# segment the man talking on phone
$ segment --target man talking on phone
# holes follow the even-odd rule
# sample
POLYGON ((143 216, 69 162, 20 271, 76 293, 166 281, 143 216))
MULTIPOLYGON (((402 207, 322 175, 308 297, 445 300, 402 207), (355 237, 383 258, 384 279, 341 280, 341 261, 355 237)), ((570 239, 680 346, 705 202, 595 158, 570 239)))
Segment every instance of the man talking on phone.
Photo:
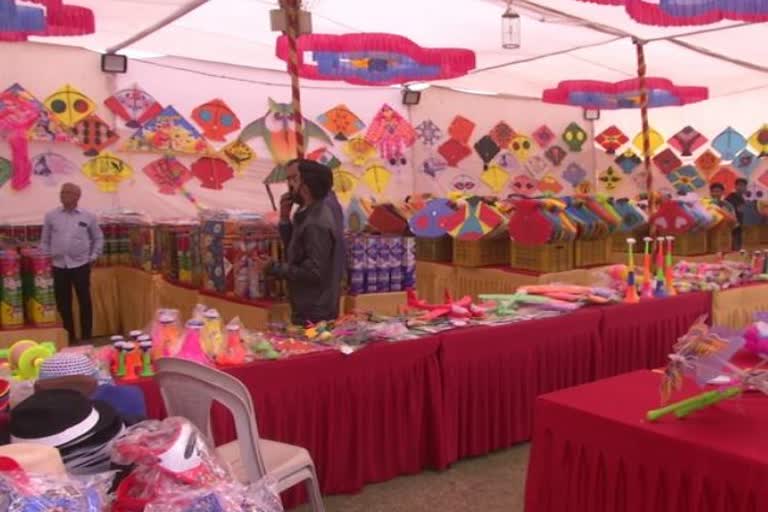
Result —
POLYGON ((259 263, 267 274, 287 281, 293 324, 303 326, 309 323, 334 320, 338 317, 344 256, 343 249, 343 236, 338 219, 329 205, 329 196, 332 192, 333 180, 331 170, 324 165, 310 160, 300 159, 287 163, 286 170, 289 191, 280 198, 280 232, 286 251, 285 261, 278 262, 263 258, 259 263), (297 209, 291 220, 291 213, 296 205, 297 209))

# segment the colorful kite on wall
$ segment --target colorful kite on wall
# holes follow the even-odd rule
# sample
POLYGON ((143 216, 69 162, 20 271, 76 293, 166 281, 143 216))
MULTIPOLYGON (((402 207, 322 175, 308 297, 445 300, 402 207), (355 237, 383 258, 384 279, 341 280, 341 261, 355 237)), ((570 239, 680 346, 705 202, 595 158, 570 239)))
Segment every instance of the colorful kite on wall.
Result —
MULTIPOLYGON (((650 155, 655 154, 658 149, 664 145, 665 139, 663 135, 651 127, 648 132, 649 145, 650 155)), ((633 145, 639 150, 641 155, 644 153, 644 140, 643 133, 641 130, 633 139, 633 145)))
POLYGON ((359 182, 359 178, 354 174, 339 167, 333 170, 333 189, 339 201, 343 204, 347 204, 350 202, 359 182))
POLYGON ((324 147, 321 147, 317 149, 306 155, 307 159, 316 161, 328 167, 333 170, 341 166, 341 161, 328 149, 324 147))
POLYGON ((147 122, 163 111, 163 107, 147 92, 135 85, 129 88, 118 91, 104 101, 105 106, 113 113, 123 120, 128 128, 138 128, 142 126, 147 122))
POLYGON ((556 178, 550 175, 545 175, 540 181, 539 179, 538 187, 541 192, 550 194, 555 195, 561 193, 564 187, 556 178))
POLYGON ((476 126, 474 122, 462 116, 456 115, 449 126, 448 131, 450 138, 454 139, 464 144, 468 144, 474 130, 476 126))
POLYGON ((451 185, 454 190, 465 193, 469 193, 473 191, 477 186, 477 182, 474 177, 466 174, 462 174, 457 176, 452 180, 451 185))
POLYGON ((768 170, 766 170, 766 171, 762 173, 758 179, 758 182, 763 186, 767 188, 768 188, 768 170))
POLYGON ((747 146, 747 141, 743 135, 731 127, 730 126, 713 139, 711 146, 713 148, 719 153, 723 161, 731 161, 747 146))
POLYGON ((515 134, 511 140, 509 146, 509 150, 520 164, 525 164, 534 148, 533 141, 528 136, 521 134, 515 134))
POLYGON ((345 141, 365 127, 365 123, 344 104, 341 104, 318 116, 317 120, 320 125, 324 127, 333 135, 335 140, 345 141))
POLYGON ((143 151, 152 152, 198 154, 209 151, 208 144, 198 130, 177 111, 174 107, 170 105, 136 131, 126 143, 125 149, 131 151, 143 151))
POLYGON ((45 15, 42 26, 40 26, 40 15, 43 11, 32 6, 21 5, 15 6, 14 0, 1 0, 0 5, 0 13, 3 19, 3 25, 0 29, 0 41, 19 42, 27 40, 29 36, 41 37, 48 36, 74 36, 92 34, 95 30, 94 13, 88 8, 72 5, 63 4, 62 0, 28 0, 28 2, 43 5, 45 9, 45 15))
POLYGON ((562 174, 563 179, 573 187, 575 187, 584 180, 587 176, 587 172, 579 164, 575 163, 570 163, 567 167, 562 174))
POLYGON ((25 89, 20 84, 15 83, 5 91, 17 95, 25 101, 33 103, 38 111, 38 118, 32 126, 27 132, 27 139, 31 141, 42 142, 71 142, 72 138, 69 132, 46 108, 35 96, 25 89))
POLYGON ((438 238, 445 235, 448 232, 441 225, 441 220, 453 215, 454 211, 451 207, 448 199, 442 198, 433 198, 428 201, 423 208, 413 214, 409 220, 409 226, 411 231, 416 237, 425 238, 438 238))
POLYGON ((436 156, 430 156, 422 162, 420 169, 425 174, 434 178, 436 177, 437 173, 444 171, 448 168, 448 163, 440 157, 436 156))
POLYGON ((729 194, 735 190, 735 182, 740 177, 729 167, 723 165, 717 172, 710 176, 709 180, 710 184, 715 183, 719 183, 723 185, 727 194, 729 194))
POLYGON ((349 158, 354 165, 359 166, 363 166, 371 160, 375 158, 377 154, 376 148, 361 136, 357 136, 352 138, 342 146, 342 150, 349 158))
POLYGON ((497 194, 502 192, 505 188, 510 179, 510 177, 507 171, 497 165, 492 164, 482 173, 480 179, 493 193, 497 194))
POLYGON ((64 155, 48 151, 37 155, 32 160, 32 168, 33 176, 39 177, 44 180, 44 183, 49 186, 54 186, 58 184, 58 178, 73 174, 77 169, 77 165, 69 160, 64 155))
MULTIPOLYGON (((297 157, 297 148, 293 108, 291 104, 283 103, 277 103, 269 97, 268 102, 268 110, 265 115, 249 124, 244 128, 238 138, 244 142, 259 137, 263 139, 268 149, 276 166, 264 181, 268 184, 286 181, 284 164, 297 157)), ((305 143, 313 139, 318 140, 330 146, 334 144, 320 126, 305 118, 302 124, 305 143)))
POLYGON ((497 162, 500 166, 509 171, 518 170, 520 169, 520 164, 512 153, 506 151, 501 153, 497 159, 497 162))
POLYGON ((750 177, 752 173, 756 168, 759 163, 759 158, 747 149, 745 149, 736 156, 732 163, 732 166, 746 177, 750 177))
POLYGON ((238 173, 242 173, 256 157, 256 153, 249 145, 238 139, 236 139, 225 146, 221 151, 222 156, 229 162, 238 173))
POLYGON ((0 189, 10 180, 12 172, 12 163, 8 160, 0 156, 0 189))
POLYGON ((703 25, 715 23, 725 20, 734 20, 750 22, 761 22, 768 21, 768 6, 759 1, 751 0, 663 0, 656 2, 645 0, 581 0, 586 2, 610 5, 624 5, 628 14, 636 21, 643 24, 659 26, 682 26, 703 25))
POLYGON ((43 103, 64 126, 71 128, 78 122, 94 112, 96 107, 93 101, 84 94, 72 86, 68 84, 53 92, 43 103))
POLYGON ((671 149, 667 148, 652 159, 655 166, 664 174, 668 174, 681 166, 682 162, 671 149))
POLYGON ((415 127, 416 136, 425 146, 435 146, 443 136, 441 129, 431 120, 425 120, 415 127))
POLYGON ((509 125, 503 121, 501 121, 494 126, 489 134, 493 141, 501 148, 507 148, 509 145, 512 139, 516 134, 514 130, 509 125))
MULTIPOLYGON (((616 109, 641 108, 640 82, 638 78, 633 78, 615 83, 584 80, 566 81, 560 82, 556 88, 545 90, 542 95, 542 101, 548 103, 569 105, 592 109, 601 109, 612 110, 616 109)), ((709 96, 707 87, 678 86, 669 80, 664 78, 648 77, 646 81, 649 108, 653 108, 669 106, 680 106, 707 100, 709 96)))
MULTIPOLYGON (((471 50, 459 49, 433 49, 421 47, 405 37, 389 34, 370 34, 361 33, 341 35, 311 34, 298 37, 298 72, 301 77, 316 80, 330 80, 343 81, 357 85, 385 85, 419 81, 431 81, 462 76, 475 67, 475 54, 471 50), (305 55, 311 55, 314 63, 305 62, 305 55)), ((283 60, 289 62, 289 41, 287 36, 280 36, 277 41, 276 55, 283 60)))
POLYGON ((720 157, 707 148, 695 161, 695 165, 705 176, 709 176, 718 169, 721 162, 720 157))
POLYGON ((617 157, 614 161, 625 174, 630 174, 642 163, 642 159, 631 149, 627 149, 627 150, 617 157))
POLYGON ((377 148, 381 157, 392 165, 406 164, 405 151, 415 143, 416 133, 414 129, 404 117, 388 105, 384 104, 375 116, 366 133, 365 139, 377 148))
POLYGON ((595 137, 595 142, 609 154, 614 154, 622 146, 630 140, 628 138, 617 126, 613 125, 604 130, 595 137))
POLYGON ((668 142, 671 146, 679 151, 682 156, 692 156, 693 152, 705 144, 708 140, 705 136, 700 133, 691 126, 686 126, 681 130, 670 138, 668 142))
POLYGON ((466 144, 452 138, 440 145, 438 152, 445 160, 449 166, 455 167, 472 153, 471 149, 466 144))
POLYGON ((546 150, 545 155, 547 159, 553 166, 558 167, 563 161, 567 157, 567 152, 561 147, 557 145, 553 145, 546 150))
POLYGON ((76 123, 72 129, 72 134, 77 145, 83 149, 86 156, 96 156, 105 148, 119 140, 118 134, 97 115, 92 114, 76 123))
POLYGON ((203 135, 211 140, 218 141, 224 141, 227 135, 236 131, 240 128, 241 124, 239 119, 232 109, 221 99, 214 99, 203 104, 195 108, 192 112, 192 118, 203 131, 203 135))
POLYGON ((547 148, 556 138, 556 136, 548 126, 542 125, 536 130, 532 133, 532 137, 541 148, 547 148))
POLYGON ((562 135, 562 139, 565 143, 571 152, 580 152, 587 139, 587 133, 577 123, 573 122, 567 126, 562 135))
POLYGON ((121 182, 133 176, 133 170, 130 165, 118 157, 106 151, 99 156, 84 163, 82 167, 82 172, 90 179, 95 182, 100 191, 107 193, 113 193, 117 192, 118 186, 121 182))
POLYGON ((374 165, 365 170, 361 178, 364 184, 373 192, 378 195, 384 195, 391 181, 392 173, 384 167, 378 165, 374 165))
POLYGON ((669 181, 674 187, 677 192, 685 194, 689 193, 706 186, 706 182, 700 175, 694 166, 690 165, 687 165, 667 174, 666 176, 669 181))
POLYGON ((7 137, 11 149, 13 165, 13 174, 11 180, 13 190, 22 190, 29 185, 32 172, 32 168, 28 152, 28 144, 26 133, 39 117, 39 109, 34 102, 11 91, 6 91, 0 94, 0 135, 7 137))
POLYGON ((224 159, 204 156, 195 161, 190 168, 192 175, 200 181, 201 187, 214 190, 222 190, 225 183, 234 177, 234 172, 232 168, 224 159))
POLYGON ((547 160, 543 157, 539 155, 535 155, 526 162, 523 166, 524 171, 535 179, 538 180, 550 171, 549 165, 547 160))
POLYGON ((598 179, 602 183, 607 191, 612 191, 616 189, 623 179, 621 174, 618 172, 611 166, 600 174, 598 179))
POLYGON ((165 156, 151 162, 144 167, 143 171, 158 187, 158 193, 169 195, 174 195, 180 189, 192 178, 192 174, 186 166, 173 156, 165 156))
POLYGON ((490 163, 500 150, 499 146, 497 145, 489 135, 485 135, 474 144, 474 148, 484 165, 484 169, 488 169, 490 163))
POLYGON ((761 158, 768 156, 768 124, 764 124, 761 128, 756 131, 749 139, 749 145, 758 152, 758 156, 761 158))
POLYGON ((511 193, 517 195, 528 197, 534 196, 538 187, 538 182, 526 175, 522 174, 514 177, 513 178, 510 184, 511 193))

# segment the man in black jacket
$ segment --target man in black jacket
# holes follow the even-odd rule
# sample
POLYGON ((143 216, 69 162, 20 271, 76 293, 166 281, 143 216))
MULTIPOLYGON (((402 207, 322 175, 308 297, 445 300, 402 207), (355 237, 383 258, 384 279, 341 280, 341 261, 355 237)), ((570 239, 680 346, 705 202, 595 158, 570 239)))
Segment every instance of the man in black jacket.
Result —
POLYGON ((744 212, 746 205, 746 201, 744 197, 748 186, 748 182, 745 178, 740 178, 735 181, 735 191, 726 197, 726 201, 731 204, 735 212, 737 220, 737 225, 734 229, 732 234, 733 246, 733 250, 741 250, 742 246, 742 227, 744 212))
POLYGON ((286 250, 285 262, 277 262, 266 259, 260 262, 267 274, 287 281, 293 324, 302 326, 322 321, 334 320, 338 317, 342 275, 342 267, 336 263, 343 260, 343 245, 334 215, 327 203, 326 199, 332 188, 333 178, 329 168, 317 162, 301 159, 287 167, 288 192, 281 197, 281 222, 280 231, 286 250), (299 206, 291 221, 290 214, 294 204, 299 206))

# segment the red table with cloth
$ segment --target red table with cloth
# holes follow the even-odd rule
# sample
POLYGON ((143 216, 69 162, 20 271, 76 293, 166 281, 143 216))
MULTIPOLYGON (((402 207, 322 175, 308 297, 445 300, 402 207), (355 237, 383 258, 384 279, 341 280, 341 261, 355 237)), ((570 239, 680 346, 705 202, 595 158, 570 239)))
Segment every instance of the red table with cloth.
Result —
MULTIPOLYGON (((526 512, 687 512, 758 512, 768 510, 768 440, 768 397, 754 391, 693 414, 684 420, 676 420, 673 416, 652 424, 644 420, 647 411, 659 407, 660 373, 642 370, 543 396, 536 401, 535 426, 526 490, 526 512)), ((683 392, 675 394, 674 401, 702 392, 692 383, 687 381, 683 392)))
POLYGON ((596 366, 596 378, 603 378, 641 369, 652 369, 666 364, 667 357, 678 338, 685 334, 698 317, 705 314, 711 316, 712 294, 708 292, 696 292, 664 298, 642 301, 637 304, 621 304, 603 308, 603 322, 601 332, 601 345, 596 366))
POLYGON ((594 357, 599 341, 602 312, 596 307, 563 316, 492 327, 482 327, 448 332, 443 335, 440 362, 443 376, 444 400, 443 430, 445 435, 443 454, 447 458, 440 462, 449 463, 465 457, 480 455, 527 440, 530 435, 534 400, 539 394, 594 380, 594 357))
MULTIPOLYGON (((439 443, 443 436, 441 431, 442 395, 438 356, 439 338, 431 337, 396 343, 375 343, 348 356, 332 351, 293 357, 275 361, 263 361, 225 370, 244 383, 251 393, 255 408, 260 436, 266 438, 298 445, 308 449, 316 465, 321 489, 324 494, 357 492, 366 483, 388 480, 399 475, 417 473, 428 467, 437 467, 439 443)), ((230 415, 216 407, 211 418, 217 445, 235 439, 234 424, 230 415)), ((144 390, 150 416, 164 417, 162 402, 155 380, 148 379, 137 382, 144 390)), ((285 505, 293 505, 301 497, 293 493, 285 505)))

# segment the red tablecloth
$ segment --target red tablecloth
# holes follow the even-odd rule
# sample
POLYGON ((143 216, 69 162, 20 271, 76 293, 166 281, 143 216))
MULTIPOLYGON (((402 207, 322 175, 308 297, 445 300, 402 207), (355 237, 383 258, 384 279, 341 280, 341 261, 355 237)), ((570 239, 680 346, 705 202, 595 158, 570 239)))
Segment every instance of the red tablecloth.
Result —
POLYGON ((656 368, 664 365, 673 345, 690 327, 697 318, 704 314, 711 315, 712 295, 706 291, 641 302, 637 304, 621 304, 603 308, 603 323, 601 331, 601 344, 596 365, 596 378, 602 378, 617 375, 635 370, 656 368))
POLYGON ((529 439, 534 400, 538 394, 575 385, 592 380, 594 375, 594 355, 598 346, 600 325, 602 314, 599 309, 593 308, 560 317, 494 327, 477 328, 444 333, 440 355, 440 362, 443 376, 444 402, 443 428, 446 436, 442 452, 443 462, 450 463, 464 457, 484 454, 529 439))
MULTIPOLYGON (((439 419, 443 409, 441 382, 438 358, 439 337, 394 343, 376 343, 348 356, 333 351, 275 361, 259 362, 227 371, 242 381, 252 393, 260 435, 266 438, 298 445, 308 449, 316 465, 322 492, 327 494, 355 492, 367 483, 382 481, 437 466, 439 443, 443 436, 439 419)), ((217 445, 235 438, 234 425, 230 415, 214 410, 213 427, 217 445)), ((161 418, 164 413, 157 386, 151 379, 139 383, 144 390, 150 415, 161 418)), ((291 496, 286 505, 294 504, 297 496, 291 496)))
MULTIPOLYGON (((759 512, 768 510, 768 397, 758 393, 750 393, 696 413, 684 420, 666 418, 655 424, 643 420, 647 411, 659 406, 660 374, 643 370, 539 397, 536 404, 534 435, 526 489, 526 512, 704 512, 759 512)), ((689 382, 684 392, 674 397, 681 399, 700 392, 689 382)))

